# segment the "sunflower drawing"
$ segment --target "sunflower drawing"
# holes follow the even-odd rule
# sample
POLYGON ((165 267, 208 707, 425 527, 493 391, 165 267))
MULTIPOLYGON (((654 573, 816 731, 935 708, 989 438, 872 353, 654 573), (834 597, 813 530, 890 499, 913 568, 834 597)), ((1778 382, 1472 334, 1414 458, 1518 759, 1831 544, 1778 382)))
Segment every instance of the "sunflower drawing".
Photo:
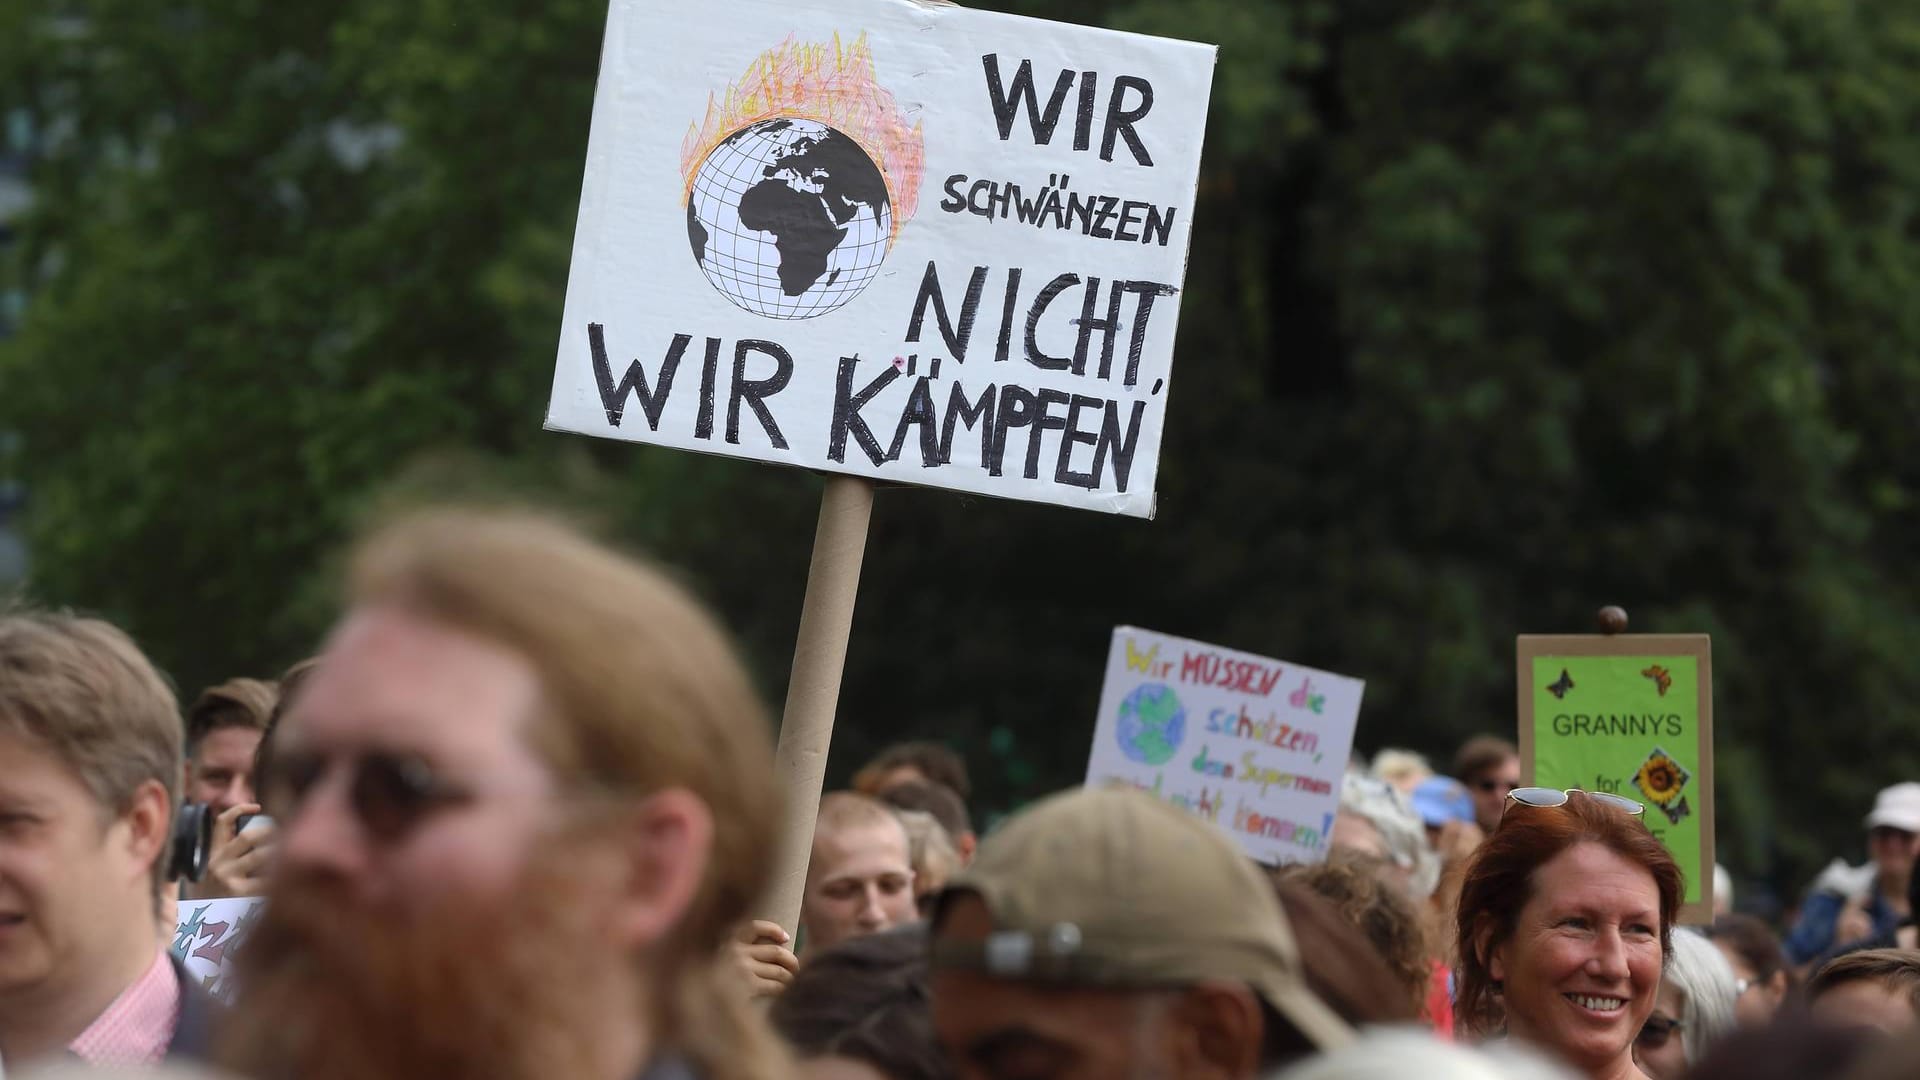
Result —
POLYGON ((1642 794, 1676 824, 1690 813, 1683 791, 1691 779, 1691 772, 1660 748, 1656 747, 1639 768, 1634 778, 1634 784, 1642 794))

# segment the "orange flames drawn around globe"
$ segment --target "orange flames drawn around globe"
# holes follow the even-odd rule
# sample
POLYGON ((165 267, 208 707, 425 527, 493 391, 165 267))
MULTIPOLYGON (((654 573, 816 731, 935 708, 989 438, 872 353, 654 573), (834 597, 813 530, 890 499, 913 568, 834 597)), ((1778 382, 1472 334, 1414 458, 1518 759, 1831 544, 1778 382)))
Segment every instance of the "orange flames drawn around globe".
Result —
POLYGON ((915 212, 925 159, 921 124, 908 125, 891 92, 879 86, 867 35, 863 33, 848 47, 836 34, 832 44, 797 44, 792 37, 759 56, 721 98, 711 94, 703 122, 691 125, 682 145, 683 204, 690 195, 695 174, 709 153, 734 132, 760 121, 782 117, 811 120, 830 126, 855 141, 874 162, 884 177, 892 210, 892 239, 915 212))

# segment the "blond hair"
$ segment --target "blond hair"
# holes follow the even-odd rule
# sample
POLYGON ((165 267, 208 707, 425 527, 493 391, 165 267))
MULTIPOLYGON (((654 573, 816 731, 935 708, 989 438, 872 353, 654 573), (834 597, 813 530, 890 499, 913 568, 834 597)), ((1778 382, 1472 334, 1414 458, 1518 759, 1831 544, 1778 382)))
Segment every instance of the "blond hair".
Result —
MULTIPOLYGON (((76 775, 108 818, 128 812, 139 789, 150 780, 163 787, 169 814, 177 803, 184 762, 184 732, 173 690, 129 636, 107 622, 68 614, 17 609, 0 612, 0 733, 45 749, 76 775)), ((150 871, 156 902, 163 891, 170 845, 163 843, 150 871)))
POLYGON ((962 866, 960 856, 946 828, 928 811, 896 809, 895 813, 906 831, 909 843, 909 861, 914 874, 914 885, 916 896, 940 890, 962 866))
POLYGON ((394 606, 509 647, 527 658, 539 673, 544 708, 530 728, 529 741, 564 785, 623 796, 682 789, 702 800, 713 816, 712 844, 705 875, 660 972, 672 990, 660 1030, 715 1080, 748 1080, 769 1075, 782 1059, 762 1019, 734 1001, 716 957, 732 926, 745 918, 767 882, 773 852, 777 807, 768 719, 742 664, 719 626, 693 598, 658 571, 605 549, 552 519, 501 511, 441 510, 412 514, 376 532, 357 552, 350 575, 350 600, 360 606, 394 606))
MULTIPOLYGON (((819 806, 813 838, 813 850, 817 851, 822 838, 847 830, 876 826, 900 829, 904 845, 911 854, 913 835, 893 807, 873 797, 853 791, 835 791, 823 796, 819 806)), ((810 859, 808 871, 809 878, 821 864, 817 856, 810 859)))
POLYGON ((836 791, 824 795, 820 802, 816 824, 816 835, 826 832, 878 824, 899 824, 900 820, 894 808, 876 798, 855 791, 836 791))
POLYGON ((1393 785, 1407 794, 1423 780, 1433 775, 1433 770, 1424 756, 1416 752, 1400 748, 1384 748, 1374 758, 1369 772, 1373 777, 1393 785))

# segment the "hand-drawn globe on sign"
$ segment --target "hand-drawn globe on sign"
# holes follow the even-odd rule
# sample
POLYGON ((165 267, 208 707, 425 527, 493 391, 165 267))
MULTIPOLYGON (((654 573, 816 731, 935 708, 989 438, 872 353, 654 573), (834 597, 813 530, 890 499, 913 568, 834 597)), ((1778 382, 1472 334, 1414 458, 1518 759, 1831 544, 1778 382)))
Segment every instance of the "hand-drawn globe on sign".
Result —
POLYGON ((891 240, 892 208, 883 173, 858 143, 835 129, 811 120, 783 118, 756 122, 730 134, 711 151, 695 173, 688 205, 688 230, 693 253, 709 282, 733 303, 756 314, 777 319, 808 319, 836 309, 858 295, 877 275, 891 240))
POLYGON ((1186 714, 1184 708, 1172 690, 1163 684, 1152 683, 1138 686, 1124 698, 1119 708, 1117 738, 1123 753, 1131 760, 1147 765, 1158 766, 1169 760, 1177 750, 1184 737, 1186 714))

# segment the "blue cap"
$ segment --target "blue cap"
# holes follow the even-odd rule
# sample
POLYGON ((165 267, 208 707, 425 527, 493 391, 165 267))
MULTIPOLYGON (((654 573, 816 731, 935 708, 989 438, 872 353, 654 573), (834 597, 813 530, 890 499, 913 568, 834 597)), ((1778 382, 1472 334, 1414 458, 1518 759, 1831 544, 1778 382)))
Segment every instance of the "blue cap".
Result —
POLYGON ((1416 787, 1412 795, 1412 806, 1428 827, 1439 827, 1451 821, 1470 823, 1477 820, 1472 796, 1463 785, 1452 778, 1436 776, 1425 780, 1416 787))

